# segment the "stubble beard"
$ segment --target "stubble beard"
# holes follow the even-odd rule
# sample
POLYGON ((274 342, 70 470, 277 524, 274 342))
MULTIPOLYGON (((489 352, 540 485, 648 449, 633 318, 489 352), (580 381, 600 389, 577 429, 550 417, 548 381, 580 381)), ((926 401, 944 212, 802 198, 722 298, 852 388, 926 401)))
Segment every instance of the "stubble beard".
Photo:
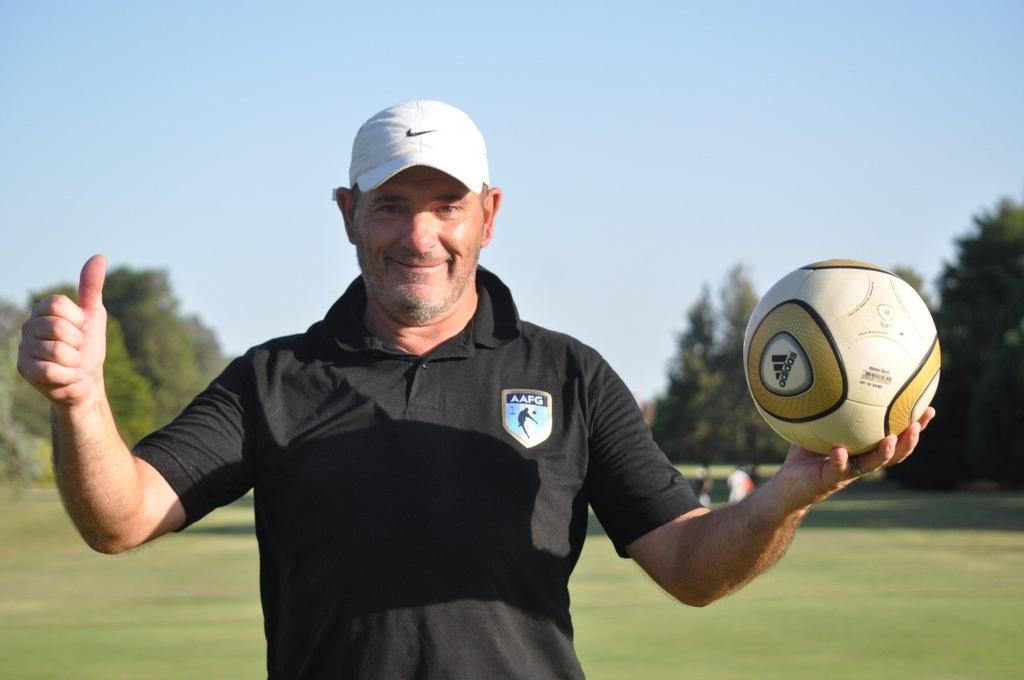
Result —
POLYGON ((468 267, 451 281, 451 285, 442 299, 434 301, 422 298, 414 293, 414 286, 424 282, 426 278, 412 273, 408 283, 393 287, 388 285, 385 272, 361 245, 356 248, 357 259, 367 291, 367 296, 381 306, 387 314, 394 319, 411 326, 423 326, 447 314, 455 305, 465 292, 475 273, 479 256, 478 250, 470 256, 471 261, 467 262, 468 267))

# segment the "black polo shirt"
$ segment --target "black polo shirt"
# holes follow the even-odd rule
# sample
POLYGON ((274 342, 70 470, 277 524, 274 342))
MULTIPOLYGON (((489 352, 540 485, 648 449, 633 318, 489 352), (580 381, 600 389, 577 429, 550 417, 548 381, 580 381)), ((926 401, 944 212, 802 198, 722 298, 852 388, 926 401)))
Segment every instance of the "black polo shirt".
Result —
POLYGON ((307 333, 271 340, 235 360, 174 422, 143 440, 134 452, 161 471, 182 500, 188 525, 253 488, 270 678, 581 678, 573 647, 567 582, 583 547, 589 502, 621 555, 626 544, 698 505, 691 490, 654 443, 630 392, 597 352, 570 337, 520 321, 510 293, 495 275, 478 270, 479 307, 467 329, 422 358, 384 347, 364 326, 366 291, 360 278, 307 333))

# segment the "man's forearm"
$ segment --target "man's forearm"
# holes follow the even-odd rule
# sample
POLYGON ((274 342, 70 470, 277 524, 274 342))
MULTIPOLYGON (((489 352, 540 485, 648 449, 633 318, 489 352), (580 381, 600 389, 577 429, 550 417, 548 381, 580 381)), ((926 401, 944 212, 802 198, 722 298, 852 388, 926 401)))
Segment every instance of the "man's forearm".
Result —
POLYGON ((685 604, 704 606, 738 589, 776 563, 786 551, 809 506, 786 505, 779 482, 774 478, 741 502, 711 510, 698 508, 662 526, 627 546, 627 551, 651 576, 663 588, 685 604))
POLYGON ((660 586, 687 604, 706 605, 738 589, 779 560, 789 546, 798 527, 811 507, 844 488, 862 475, 903 461, 913 452, 921 431, 934 416, 934 409, 929 407, 918 422, 912 423, 902 434, 885 437, 874 451, 862 453, 854 465, 846 449, 837 446, 824 456, 792 445, 786 459, 776 474, 753 494, 739 503, 710 511, 705 508, 695 509, 657 528, 626 546, 626 550, 660 586))
POLYGON ((133 456, 118 433, 104 388, 103 369, 106 353, 106 311, 101 300, 107 261, 98 254, 87 261, 79 279, 79 304, 64 295, 53 295, 33 305, 31 317, 23 324, 17 366, 25 380, 51 401, 55 472, 64 505, 82 536, 92 548, 105 552, 119 552, 181 526, 185 520, 185 511, 171 485, 150 465, 133 456))
POLYGON ((53 450, 55 475, 62 499, 69 515, 86 542, 94 549, 105 552, 117 552, 124 549, 123 536, 141 502, 138 475, 134 458, 117 431, 107 399, 102 395, 91 402, 70 408, 59 404, 52 405, 53 450))
POLYGON ((692 518, 681 526, 676 561, 678 569, 674 579, 675 595, 690 604, 706 605, 735 591, 772 566, 784 555, 809 507, 791 508, 784 507, 774 482, 770 481, 739 503, 722 507, 692 518))

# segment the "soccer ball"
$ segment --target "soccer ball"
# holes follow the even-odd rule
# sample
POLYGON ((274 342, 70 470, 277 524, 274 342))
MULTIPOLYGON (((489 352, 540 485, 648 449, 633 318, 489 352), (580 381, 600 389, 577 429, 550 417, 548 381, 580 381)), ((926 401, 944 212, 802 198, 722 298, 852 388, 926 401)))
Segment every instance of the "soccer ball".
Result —
POLYGON ((802 267, 780 279, 760 300, 747 324, 744 341, 744 365, 747 382, 756 407, 770 426, 784 439, 815 452, 827 454, 833 446, 843 446, 856 455, 874 449, 885 435, 901 432, 922 415, 936 392, 940 370, 940 350, 935 325, 926 304, 912 287, 896 275, 871 264, 849 260, 827 260, 802 267))

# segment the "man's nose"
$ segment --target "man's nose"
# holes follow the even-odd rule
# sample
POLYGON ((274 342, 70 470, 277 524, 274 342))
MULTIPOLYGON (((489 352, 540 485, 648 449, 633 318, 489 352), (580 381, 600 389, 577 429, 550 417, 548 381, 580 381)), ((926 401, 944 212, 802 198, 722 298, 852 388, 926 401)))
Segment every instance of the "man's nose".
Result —
POLYGON ((439 221, 435 215, 429 211, 417 211, 410 213, 403 238, 409 248, 415 252, 424 253, 433 249, 438 240, 439 221))

